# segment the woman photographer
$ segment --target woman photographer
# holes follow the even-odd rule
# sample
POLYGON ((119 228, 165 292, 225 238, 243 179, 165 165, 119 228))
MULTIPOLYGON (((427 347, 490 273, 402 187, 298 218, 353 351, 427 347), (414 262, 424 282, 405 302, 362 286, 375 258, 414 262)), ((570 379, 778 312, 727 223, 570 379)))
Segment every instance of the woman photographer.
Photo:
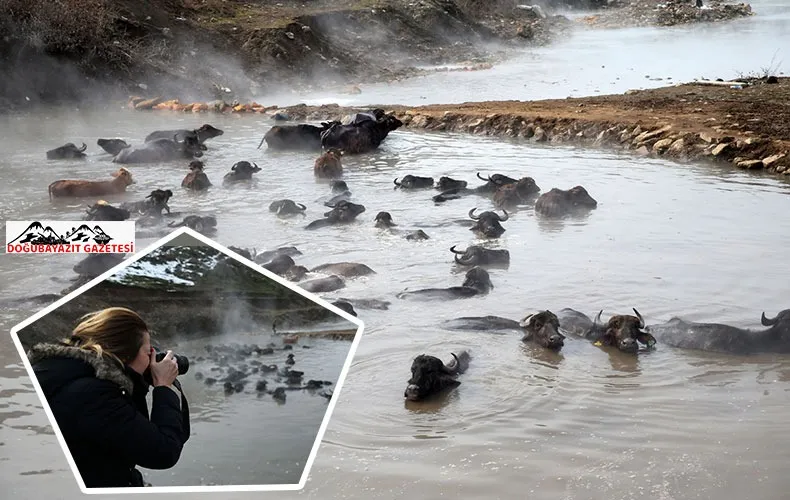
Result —
POLYGON ((173 388, 178 372, 177 364, 170 350, 161 362, 156 362, 147 325, 137 313, 126 308, 112 307, 84 316, 69 338, 55 344, 37 344, 27 353, 34 372, 86 487, 145 487, 142 476, 135 466, 151 469, 169 469, 178 462, 183 446, 189 437, 189 417, 185 397, 173 388), (149 385, 153 385, 150 418, 146 399, 149 385))

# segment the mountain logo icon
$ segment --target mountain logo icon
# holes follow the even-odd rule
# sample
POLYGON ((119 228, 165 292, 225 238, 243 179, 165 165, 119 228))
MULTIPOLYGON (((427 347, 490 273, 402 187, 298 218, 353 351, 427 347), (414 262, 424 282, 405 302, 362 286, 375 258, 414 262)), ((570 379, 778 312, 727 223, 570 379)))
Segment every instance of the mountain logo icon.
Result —
POLYGON ((87 243, 91 240, 96 243, 102 245, 106 244, 113 239, 97 224, 92 228, 85 224, 66 232, 63 236, 60 235, 49 226, 44 227, 39 221, 34 221, 18 236, 8 243, 12 244, 51 245, 64 245, 74 243, 87 243))

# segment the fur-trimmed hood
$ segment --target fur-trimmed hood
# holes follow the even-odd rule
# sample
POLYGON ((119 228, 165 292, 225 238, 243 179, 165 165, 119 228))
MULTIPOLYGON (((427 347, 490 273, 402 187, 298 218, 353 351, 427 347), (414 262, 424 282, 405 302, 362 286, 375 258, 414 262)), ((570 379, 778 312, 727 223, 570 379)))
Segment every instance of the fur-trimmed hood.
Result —
POLYGON ((115 361, 105 356, 98 356, 95 352, 61 344, 48 344, 40 343, 33 346, 27 354, 29 360, 32 365, 38 362, 54 358, 65 358, 80 361, 84 363, 94 370, 96 378, 113 382, 131 394, 134 387, 133 381, 115 361))

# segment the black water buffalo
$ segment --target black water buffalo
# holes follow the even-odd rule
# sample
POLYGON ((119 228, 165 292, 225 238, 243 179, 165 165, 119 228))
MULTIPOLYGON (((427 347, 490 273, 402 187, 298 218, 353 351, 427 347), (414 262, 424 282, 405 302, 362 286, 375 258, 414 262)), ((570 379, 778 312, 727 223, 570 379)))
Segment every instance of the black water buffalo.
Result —
POLYGON ((115 156, 122 150, 131 146, 127 143, 124 140, 119 138, 107 139, 101 138, 97 140, 97 145, 110 155, 115 156))
POLYGON ((345 287, 345 282, 341 277, 334 275, 332 276, 305 281, 299 283, 299 287, 309 292, 314 293, 332 292, 345 287))
POLYGON ((564 345, 565 336, 559 332, 560 324, 558 317, 550 311, 545 310, 527 316, 519 323, 525 332, 522 341, 527 342, 534 342, 546 348, 557 351, 561 349, 564 345))
POLYGON ((347 191, 336 195, 329 199, 324 202, 324 206, 326 206, 333 209, 336 205, 342 201, 349 202, 351 198, 351 191, 347 191))
POLYGON ((175 135, 173 139, 164 138, 144 143, 142 146, 138 147, 131 146, 123 149, 112 159, 114 163, 128 164, 139 163, 150 163, 170 161, 183 158, 190 159, 202 157, 203 155, 200 145, 197 140, 196 136, 187 135, 182 142, 175 139, 175 135))
POLYGON ((592 322, 584 313, 567 308, 560 311, 558 315, 561 328, 565 331, 592 341, 597 345, 614 346, 621 351, 629 353, 638 353, 640 343, 652 348, 656 341, 655 337, 648 331, 641 315, 634 307, 635 316, 629 315, 612 315, 606 323, 601 323, 601 316, 603 311, 600 311, 592 322))
POLYGON ((442 176, 436 183, 435 188, 443 192, 448 190, 457 189, 462 189, 467 188, 468 184, 467 181, 461 180, 457 180, 447 176, 442 176))
POLYGON ((266 269, 277 275, 282 276, 291 268, 295 265, 295 263, 291 256, 284 254, 278 254, 268 262, 260 266, 266 269))
POLYGON ((760 330, 745 329, 723 324, 689 322, 677 317, 672 318, 666 323, 648 326, 646 330, 655 335, 662 344, 680 348, 741 355, 747 355, 765 353, 773 353, 784 354, 790 353, 790 308, 779 312, 775 318, 768 318, 763 311, 761 318, 761 324, 768 328, 760 330))
POLYGON ((590 196, 584 187, 580 186, 576 186, 568 190, 562 190, 557 188, 553 188, 548 192, 541 195, 537 200, 535 206, 536 213, 550 217, 559 217, 580 210, 589 210, 597 207, 597 201, 590 196))
POLYGON ((302 255, 302 252, 295 247, 291 246, 289 247, 281 247, 274 250, 269 250, 254 254, 254 261, 257 263, 265 263, 270 261, 274 258, 279 255, 295 256, 302 255))
POLYGON ((315 229, 332 225, 349 223, 354 221, 358 215, 365 212, 366 208, 362 205, 343 200, 341 200, 329 211, 324 213, 324 218, 316 220, 307 225, 304 229, 315 229))
POLYGON ((442 322, 442 327, 451 330, 493 331, 514 331, 523 332, 521 322, 512 319, 491 315, 478 317, 462 317, 456 318, 442 322))
POLYGON ((346 193, 351 194, 349 190, 348 186, 346 182, 342 180, 332 179, 330 183, 331 192, 335 194, 346 193))
POLYGON ((494 287, 491 281, 489 273, 481 267, 474 267, 466 272, 464 281, 461 286, 457 286, 446 288, 431 288, 400 292, 395 297, 402 299, 410 298, 421 299, 458 299, 487 294, 494 287))
POLYGON ((464 373, 468 368, 471 358, 468 351, 464 350, 457 354, 451 353, 453 360, 446 364, 440 359, 431 355, 421 354, 413 360, 411 368, 411 377, 408 381, 404 394, 404 398, 409 401, 419 401, 438 394, 447 389, 458 387, 461 383, 457 380, 457 376, 464 373))
POLYGON ((454 244, 449 250, 455 254, 454 258, 455 262, 461 265, 469 266, 501 265, 505 266, 509 265, 510 259, 509 251, 505 249, 490 249, 476 245, 469 246, 466 250, 462 251, 456 250, 454 244))
POLYGON ((191 215, 185 217, 181 222, 177 223, 174 221, 169 223, 167 227, 179 227, 186 226, 202 234, 211 234, 216 232, 217 221, 215 217, 210 215, 204 216, 191 215))
POLYGON ((291 125, 275 125, 265 134, 259 144, 258 149, 266 142, 268 148, 275 150, 321 150, 322 146, 321 137, 322 133, 330 129, 332 126, 341 124, 337 121, 331 121, 327 122, 322 122, 320 126, 307 124, 291 125))
POLYGON ((282 199, 272 202, 269 206, 269 211, 274 213, 279 216, 285 216, 301 214, 301 215, 305 216, 306 206, 289 199, 282 199))
POLYGON ((374 220, 375 224, 375 227, 382 229, 387 229, 391 232, 397 234, 402 234, 405 239, 411 241, 431 239, 422 229, 407 231, 402 231, 398 229, 392 229, 398 225, 394 222, 390 213, 385 211, 381 211, 376 216, 374 220))
POLYGON ((504 209, 513 207, 530 202, 541 191, 532 177, 523 177, 515 183, 507 184, 498 187, 494 193, 493 198, 494 204, 499 208, 504 209))
POLYGON ((349 278, 364 276, 372 274, 375 274, 375 271, 365 264, 350 262, 339 262, 337 263, 330 263, 317 266, 310 270, 310 272, 320 272, 320 273, 337 275, 349 278))
POLYGON ((232 251, 249 260, 252 260, 253 258, 251 251, 247 249, 234 246, 229 246, 228 249, 232 251))
POLYGON ((150 142, 158 139, 167 138, 167 139, 175 137, 176 140, 183 140, 188 136, 194 136, 199 144, 202 146, 201 149, 206 150, 204 144, 206 140, 223 135, 224 131, 220 129, 216 128, 209 124, 204 124, 200 127, 192 130, 182 129, 155 131, 149 134, 144 140, 144 142, 150 142))
POLYGON ((469 229, 489 238, 499 238, 506 230, 502 227, 500 223, 508 220, 509 218, 507 211, 503 210, 504 216, 499 215, 493 211, 485 211, 476 216, 474 213, 477 208, 474 208, 469 211, 468 216, 477 223, 469 229))
POLYGON ((342 151, 336 148, 330 148, 319 156, 314 163, 314 175, 318 178, 334 179, 342 176, 343 172, 342 161, 341 162, 342 151))
POLYGON ((474 188, 462 187, 452 187, 443 191, 432 198, 434 202, 442 202, 460 198, 463 196, 475 194, 485 196, 493 195, 499 187, 510 184, 515 184, 519 180, 500 174, 494 174, 487 177, 489 178, 482 177, 479 172, 475 175, 480 179, 487 182, 485 184, 474 188))
POLYGON ((47 159, 66 159, 83 158, 87 156, 84 152, 87 148, 87 144, 83 143, 81 148, 79 148, 72 143, 68 143, 64 145, 53 149, 46 152, 47 159))
POLYGON ((348 115, 343 117, 340 124, 347 125, 357 125, 367 121, 378 121, 385 117, 386 113, 383 109, 377 108, 366 112, 359 112, 352 115, 348 115))
POLYGON ((393 182, 397 188, 414 189, 424 189, 433 187, 434 183, 434 177, 425 177, 410 175, 410 174, 403 177, 399 183, 399 178, 395 178, 393 182))
POLYGON ((223 176, 223 185, 233 184, 233 183, 252 180, 253 174, 262 170, 257 164, 246 161, 239 161, 232 166, 230 171, 223 176))
POLYGON ((171 211, 167 201, 174 195, 170 189, 155 189, 143 200, 135 202, 126 202, 121 204, 120 207, 135 213, 142 215, 161 216, 163 209, 169 214, 171 211))
POLYGON ((309 271, 305 266, 299 265, 294 265, 287 270, 283 276, 290 281, 297 282, 303 279, 307 275, 309 271))
POLYGON ((91 254, 73 266, 73 271, 82 277, 90 279, 97 277, 119 264, 126 258, 126 254, 103 254, 99 253, 97 254, 91 254))
POLYGON ((343 311, 355 317, 358 316, 351 303, 342 299, 341 299, 331 302, 331 304, 343 311))
POLYGON ((85 220, 92 221, 123 221, 129 219, 131 215, 130 211, 122 207, 115 207, 109 204, 105 200, 100 200, 86 210, 85 220))
POLYGON ((403 123, 393 115, 386 115, 377 121, 367 120, 355 125, 343 125, 338 122, 334 124, 321 134, 321 145, 322 149, 336 148, 342 150, 344 154, 360 154, 376 150, 389 133, 401 127, 403 123))
POLYGON ((189 165, 189 172, 182 181, 181 186, 192 190, 199 191, 207 189, 213 185, 208 178, 204 171, 204 163, 199 160, 192 160, 189 165))

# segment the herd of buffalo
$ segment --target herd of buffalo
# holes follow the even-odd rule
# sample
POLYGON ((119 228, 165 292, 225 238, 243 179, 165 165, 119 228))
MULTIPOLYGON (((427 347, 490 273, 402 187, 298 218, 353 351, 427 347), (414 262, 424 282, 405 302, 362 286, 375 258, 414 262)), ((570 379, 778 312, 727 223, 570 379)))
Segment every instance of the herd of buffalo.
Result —
MULTIPOLYGON (((585 339, 604 349, 615 349, 634 356, 659 344, 675 347, 743 355, 762 353, 790 353, 790 309, 782 310, 773 319, 761 314, 762 330, 749 330, 719 323, 697 323, 675 318, 659 325, 648 325, 635 307, 632 314, 615 314, 604 320, 600 311, 593 319, 574 309, 534 311, 519 321, 495 316, 463 317, 445 322, 444 327, 455 330, 518 332, 523 340, 557 352, 563 348, 567 335, 585 339)), ((396 116, 377 109, 318 124, 276 124, 267 131, 257 148, 265 142, 270 150, 314 151, 318 156, 314 163, 314 176, 329 180, 333 197, 324 203, 330 210, 304 227, 309 230, 352 223, 367 209, 351 200, 351 193, 343 179, 342 157, 375 151, 390 133, 404 125, 396 116)), ((532 205, 537 216, 551 218, 570 217, 597 208, 597 202, 583 186, 543 191, 531 177, 513 178, 503 174, 477 175, 482 184, 471 187, 467 181, 443 176, 437 179, 408 174, 393 180, 395 188, 412 190, 431 189, 439 191, 431 199, 437 204, 472 196, 490 199, 497 210, 478 211, 475 206, 468 211, 470 228, 479 238, 494 239, 503 235, 512 210, 519 206, 532 205)), ((225 132, 207 124, 196 129, 156 131, 148 135, 140 146, 129 145, 124 139, 98 139, 97 144, 119 164, 149 163, 178 160, 190 161, 181 188, 202 191, 212 186, 199 159, 207 149, 204 142, 225 132)), ((455 264, 469 268, 460 286, 404 291, 396 296, 402 299, 459 299, 487 294, 493 287, 487 268, 509 265, 509 251, 472 245, 463 250, 451 247, 455 264)), ((296 265, 292 258, 299 251, 290 247, 254 255, 247 250, 233 248, 237 253, 315 293, 334 291, 344 286, 342 277, 359 276, 373 271, 362 264, 336 263, 321 271, 335 272, 327 278, 300 281, 310 270, 296 265)), ((468 350, 461 350, 446 363, 437 357, 423 354, 414 358, 404 398, 414 402, 459 385, 458 376, 466 370, 471 359, 468 350)), ((167 202, 173 195, 172 189, 156 189, 144 200, 124 203, 116 207, 99 200, 87 210, 87 220, 125 220, 137 215, 139 225, 157 224, 170 209, 167 202)), ((57 180, 49 185, 49 197, 99 197, 123 193, 134 181, 128 168, 120 167, 109 181, 57 180)), ((224 176, 223 185, 248 181, 261 169, 254 163, 239 161, 224 176)), ((399 231, 389 212, 381 211, 374 218, 375 227, 387 229, 410 240, 430 239, 424 231, 399 231)), ((211 216, 188 215, 178 224, 171 222, 168 227, 185 225, 203 233, 215 231, 216 219, 211 216)), ((289 199, 271 201, 269 209, 278 216, 304 215, 305 205, 289 199)), ((86 147, 70 143, 47 152, 48 159, 84 158, 86 147)))

